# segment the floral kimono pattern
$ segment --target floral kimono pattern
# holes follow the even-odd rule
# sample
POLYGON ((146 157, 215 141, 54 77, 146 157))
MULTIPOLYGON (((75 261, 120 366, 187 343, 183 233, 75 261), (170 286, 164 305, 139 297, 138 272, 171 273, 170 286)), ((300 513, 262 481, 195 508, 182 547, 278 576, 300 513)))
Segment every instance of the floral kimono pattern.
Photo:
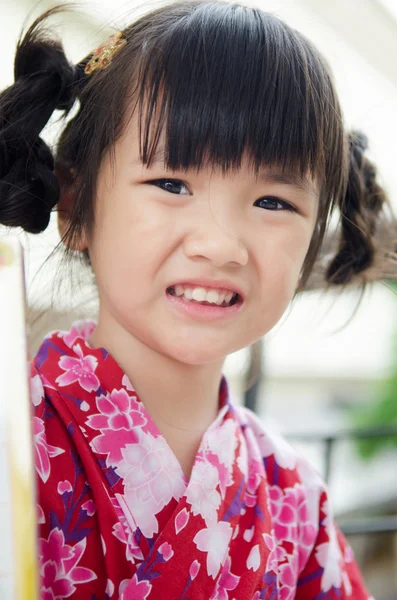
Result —
POLYGON ((67 332, 53 332, 45 338, 31 366, 31 386, 34 409, 33 421, 37 475, 41 596, 42 600, 59 600, 65 598, 96 600, 279 600, 369 599, 349 546, 334 524, 325 487, 315 470, 282 439, 266 431, 254 413, 233 403, 224 377, 220 387, 218 416, 204 434, 188 482, 178 461, 118 364, 103 348, 92 349, 87 341, 95 326, 93 321, 79 321, 67 332))

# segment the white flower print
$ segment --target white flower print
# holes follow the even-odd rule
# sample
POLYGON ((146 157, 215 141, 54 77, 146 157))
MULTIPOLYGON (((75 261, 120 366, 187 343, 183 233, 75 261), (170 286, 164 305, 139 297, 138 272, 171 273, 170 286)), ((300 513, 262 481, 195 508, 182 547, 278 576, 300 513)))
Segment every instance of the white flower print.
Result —
POLYGON ((193 540, 199 550, 207 553, 207 571, 209 575, 215 579, 221 566, 226 559, 229 545, 232 536, 233 530, 229 522, 221 521, 205 529, 200 530, 196 535, 193 540))
POLYGON ((186 490, 180 465, 171 451, 164 438, 160 436, 156 438, 142 431, 138 443, 128 445, 121 449, 122 459, 117 468, 117 474, 124 479, 125 499, 131 513, 137 525, 146 537, 151 537, 158 532, 158 524, 156 516, 174 497, 178 501, 186 490))
POLYGON ((38 374, 30 379, 30 385, 31 399, 34 406, 37 407, 40 405, 44 398, 44 391, 42 382, 40 377, 38 374))
POLYGON ((237 409, 241 422, 248 425, 254 440, 260 451, 263 458, 273 455, 278 465, 284 469, 295 469, 298 457, 297 453, 283 437, 273 432, 266 431, 258 416, 244 407, 239 406, 237 409))
POLYGON ((227 419, 221 426, 206 433, 206 442, 209 450, 218 456, 219 461, 225 465, 230 472, 234 463, 236 446, 237 446, 236 427, 235 422, 231 419, 227 419))
POLYGON ((255 572, 259 569, 260 563, 260 559, 259 544, 256 544, 256 545, 252 547, 248 556, 247 561, 247 569, 251 569, 255 572))
POLYGON ((281 437, 273 433, 272 434, 266 433, 262 433, 258 440, 261 452, 263 457, 274 455, 275 460, 279 467, 291 470, 295 468, 297 463, 297 457, 296 453, 288 443, 288 442, 281 437))
POLYGON ((221 496, 217 490, 218 482, 218 472, 216 468, 207 461, 197 462, 192 472, 191 478, 185 493, 187 501, 192 507, 192 511, 193 515, 201 515, 205 521, 207 526, 215 522, 217 518, 217 511, 221 502, 221 496))
POLYGON ((34 448, 35 464, 36 470, 43 482, 46 483, 50 475, 51 469, 50 458, 53 458, 65 452, 63 448, 53 446, 47 443, 44 421, 38 417, 33 417, 33 436, 34 448))
POLYGON ((316 549, 316 558, 319 564, 324 570, 321 581, 321 585, 322 591, 327 592, 333 587, 340 588, 343 584, 348 595, 351 595, 352 587, 347 574, 342 568, 343 562, 343 558, 340 547, 338 542, 335 528, 329 525, 332 523, 330 512, 329 501, 325 500, 322 505, 322 510, 326 515, 324 520, 325 528, 329 538, 329 541, 318 545, 316 549))
POLYGON ((135 391, 128 377, 124 373, 122 380, 122 384, 128 391, 135 392, 135 391))

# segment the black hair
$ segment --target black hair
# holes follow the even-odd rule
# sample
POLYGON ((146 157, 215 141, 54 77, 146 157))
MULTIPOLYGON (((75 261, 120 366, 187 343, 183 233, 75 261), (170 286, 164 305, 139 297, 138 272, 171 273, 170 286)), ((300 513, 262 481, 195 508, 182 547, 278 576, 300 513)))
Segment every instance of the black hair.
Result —
POLYGON ((308 39, 275 16, 260 10, 217 0, 183 0, 160 8, 142 17, 121 32, 127 43, 106 69, 85 76, 84 68, 92 55, 87 56, 77 65, 70 64, 65 56, 61 42, 47 35, 44 25, 49 17, 66 8, 62 6, 48 10, 36 20, 18 44, 15 60, 15 83, 0 95, 0 222, 36 233, 46 228, 52 210, 59 200, 59 183, 54 173, 54 164, 63 183, 74 186, 75 198, 64 243, 68 248, 85 232, 90 232, 94 222, 93 201, 95 197, 97 177, 104 155, 110 152, 134 112, 139 116, 141 160, 149 166, 159 143, 160 133, 165 133, 164 164, 173 169, 201 168, 205 163, 226 171, 238 168, 246 152, 255 171, 270 164, 287 171, 312 174, 320 182, 320 198, 317 222, 301 275, 300 288, 304 288, 312 270, 334 208, 339 206, 342 217, 340 246, 325 272, 325 280, 332 284, 345 284, 371 266, 375 251, 373 236, 387 202, 385 194, 376 182, 374 168, 364 156, 366 141, 361 134, 347 134, 334 84, 326 61, 308 39), (63 110, 66 116, 77 99, 80 103, 78 112, 61 133, 54 156, 39 135, 55 109, 63 110))

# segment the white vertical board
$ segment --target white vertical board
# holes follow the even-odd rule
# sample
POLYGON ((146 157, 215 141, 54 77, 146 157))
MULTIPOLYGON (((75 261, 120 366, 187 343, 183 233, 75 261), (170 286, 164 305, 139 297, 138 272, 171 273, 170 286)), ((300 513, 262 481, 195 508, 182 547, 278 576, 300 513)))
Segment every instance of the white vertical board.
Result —
POLYGON ((33 451, 28 373, 27 339, 25 315, 25 295, 22 250, 18 240, 12 237, 0 237, 0 594, 1 600, 37 600, 37 561, 36 556, 37 524, 33 461, 33 451))

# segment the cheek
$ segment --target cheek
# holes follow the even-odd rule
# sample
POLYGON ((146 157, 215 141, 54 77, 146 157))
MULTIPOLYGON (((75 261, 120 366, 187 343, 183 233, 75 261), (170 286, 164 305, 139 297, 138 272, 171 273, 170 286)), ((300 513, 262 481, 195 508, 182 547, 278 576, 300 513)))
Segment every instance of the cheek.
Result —
POLYGON ((271 314, 276 321, 281 317, 295 293, 299 277, 310 243, 311 229, 303 225, 299 228, 267 239, 258 257, 258 268, 260 272, 260 291, 258 298, 261 304, 261 312, 264 317, 271 314))
POLYGON ((298 277, 300 271, 310 244, 312 233, 312 227, 310 222, 297 217, 288 227, 274 227, 269 231, 267 235, 262 236, 259 253, 257 255, 261 265, 262 272, 266 272, 277 275, 281 278, 298 277))
POLYGON ((152 301, 165 291, 164 272, 162 268, 173 246, 176 234, 173 230, 174 224, 168 224, 156 218, 151 220, 140 215, 133 215, 131 211, 121 219, 115 214, 97 222, 97 227, 92 240, 92 255, 91 260, 102 304, 106 304, 121 315, 131 315, 131 311, 142 318, 142 314, 152 306, 152 301))

